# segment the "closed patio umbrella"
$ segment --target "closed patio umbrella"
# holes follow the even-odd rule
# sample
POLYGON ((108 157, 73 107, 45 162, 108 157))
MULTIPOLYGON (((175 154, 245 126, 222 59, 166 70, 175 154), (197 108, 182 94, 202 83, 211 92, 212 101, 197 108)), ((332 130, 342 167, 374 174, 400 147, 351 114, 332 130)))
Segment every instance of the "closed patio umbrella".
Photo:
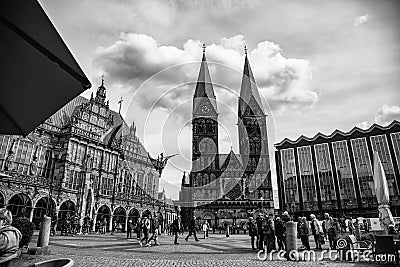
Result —
POLYGON ((378 205, 379 215, 380 221, 384 226, 386 231, 388 230, 388 226, 392 224, 394 225, 394 219, 390 210, 389 201, 389 191, 387 181, 384 170, 378 154, 375 150, 374 155, 374 174, 373 174, 375 189, 378 205))
POLYGON ((90 88, 91 84, 81 69, 64 42, 40 5, 36 0, 1 0, 0 5, 0 34, 1 38, 0 47, 1 54, 0 67, 0 134, 20 134, 25 136, 59 109, 86 89, 90 88))

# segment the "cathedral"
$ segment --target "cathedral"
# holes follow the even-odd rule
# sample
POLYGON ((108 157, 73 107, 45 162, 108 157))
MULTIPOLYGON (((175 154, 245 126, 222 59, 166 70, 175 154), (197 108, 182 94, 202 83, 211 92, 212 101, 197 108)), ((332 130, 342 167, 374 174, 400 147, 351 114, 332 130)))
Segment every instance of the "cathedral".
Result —
POLYGON ((173 204, 158 199, 159 175, 148 154, 137 136, 135 123, 128 125, 119 112, 111 111, 106 95, 106 89, 103 79, 95 94, 88 99, 81 96, 75 98, 45 121, 26 137, 7 135, 0 135, 0 207, 7 207, 15 217, 27 217, 38 227, 44 215, 61 218, 74 213, 81 217, 90 216, 94 222, 107 220, 109 230, 115 220, 125 228, 129 219, 135 223, 143 215, 165 218, 164 223, 171 223, 176 214, 173 204))
POLYGON ((245 49, 245 60, 238 104, 238 115, 237 120, 239 143, 239 154, 235 154, 232 149, 228 154, 220 154, 218 140, 218 111, 217 102, 206 59, 205 46, 203 46, 203 56, 193 98, 192 121, 192 164, 191 173, 183 175, 179 202, 181 207, 182 222, 187 225, 194 214, 198 225, 207 220, 213 228, 227 224, 242 227, 249 217, 261 212, 270 214, 274 212, 270 165, 268 150, 268 145, 266 116, 255 80, 252 72, 247 54, 247 49, 245 49))

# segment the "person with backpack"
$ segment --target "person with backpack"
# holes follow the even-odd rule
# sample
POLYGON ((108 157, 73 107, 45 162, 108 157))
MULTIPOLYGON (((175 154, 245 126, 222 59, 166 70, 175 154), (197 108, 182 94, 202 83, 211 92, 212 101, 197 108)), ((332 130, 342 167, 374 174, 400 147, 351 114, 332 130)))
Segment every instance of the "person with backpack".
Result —
POLYGON ((257 250, 257 248, 255 246, 255 238, 257 235, 257 227, 255 222, 254 221, 253 217, 249 217, 249 220, 247 224, 248 225, 249 235, 251 239, 251 242, 252 250, 257 250))
POLYGON ((151 223, 148 217, 146 215, 143 219, 142 224, 143 238, 139 241, 139 245, 142 246, 142 242, 145 241, 145 246, 150 246, 149 241, 148 243, 149 237, 149 233, 151 225, 151 223))

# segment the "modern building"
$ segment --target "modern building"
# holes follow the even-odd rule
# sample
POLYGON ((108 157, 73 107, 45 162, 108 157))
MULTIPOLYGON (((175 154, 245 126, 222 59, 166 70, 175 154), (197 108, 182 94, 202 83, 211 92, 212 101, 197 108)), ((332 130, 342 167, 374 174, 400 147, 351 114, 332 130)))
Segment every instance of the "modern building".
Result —
POLYGON ((400 201, 399 194, 400 176, 399 172, 400 162, 400 125, 399 121, 394 121, 386 127, 374 124, 369 129, 365 130, 355 127, 347 133, 337 130, 328 136, 320 133, 311 138, 300 136, 296 141, 286 139, 275 145, 277 151, 275 152, 280 208, 296 215, 321 214, 327 212, 337 216, 353 216, 378 217, 377 202, 374 186, 373 175, 373 153, 377 151, 385 172, 388 184, 390 196, 390 204, 392 212, 395 216, 400 216, 400 201))
POLYGON ((26 137, 18 136, 0 135, 0 207, 5 206, 12 211, 14 216, 24 216, 31 219, 37 225, 45 214, 62 218, 68 213, 76 213, 82 218, 88 214, 95 222, 106 217, 110 229, 114 220, 126 227, 128 219, 135 221, 142 215, 154 216, 156 211, 161 217, 175 212, 174 206, 158 199, 159 174, 153 167, 147 152, 136 135, 136 128, 133 122, 129 127, 120 114, 110 109, 106 96, 106 90, 103 79, 101 84, 98 88, 96 94, 89 99, 78 96, 49 118, 26 137))
POLYGON ((267 135, 266 116, 246 52, 240 95, 238 103, 238 118, 239 154, 235 154, 232 150, 227 154, 220 154, 218 140, 218 111, 217 102, 207 63, 205 52, 205 46, 203 46, 203 56, 193 98, 192 125, 192 164, 191 173, 183 175, 180 196, 180 205, 182 209, 183 223, 187 224, 189 219, 194 215, 200 225, 205 219, 213 226, 220 226, 226 224, 239 226, 245 222, 249 216, 258 212, 273 213, 274 209, 267 135))

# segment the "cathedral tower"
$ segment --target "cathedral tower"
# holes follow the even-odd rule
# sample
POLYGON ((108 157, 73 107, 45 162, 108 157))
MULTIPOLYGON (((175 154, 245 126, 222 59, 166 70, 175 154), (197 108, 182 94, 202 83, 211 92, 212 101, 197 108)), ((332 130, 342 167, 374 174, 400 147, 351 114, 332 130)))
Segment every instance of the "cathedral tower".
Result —
POLYGON ((265 199, 272 199, 272 193, 270 169, 268 150, 268 143, 266 121, 266 117, 258 90, 250 65, 247 54, 247 50, 245 47, 245 59, 238 108, 238 123, 239 145, 239 150, 245 170, 246 186, 246 195, 250 198, 254 198, 258 199, 262 197, 265 199))
POLYGON ((190 186, 203 186, 208 184, 213 180, 215 180, 215 176, 214 172, 219 169, 218 156, 218 115, 216 99, 213 88, 205 54, 205 45, 203 45, 203 55, 198 78, 193 98, 192 129, 192 170, 190 176, 190 186))

